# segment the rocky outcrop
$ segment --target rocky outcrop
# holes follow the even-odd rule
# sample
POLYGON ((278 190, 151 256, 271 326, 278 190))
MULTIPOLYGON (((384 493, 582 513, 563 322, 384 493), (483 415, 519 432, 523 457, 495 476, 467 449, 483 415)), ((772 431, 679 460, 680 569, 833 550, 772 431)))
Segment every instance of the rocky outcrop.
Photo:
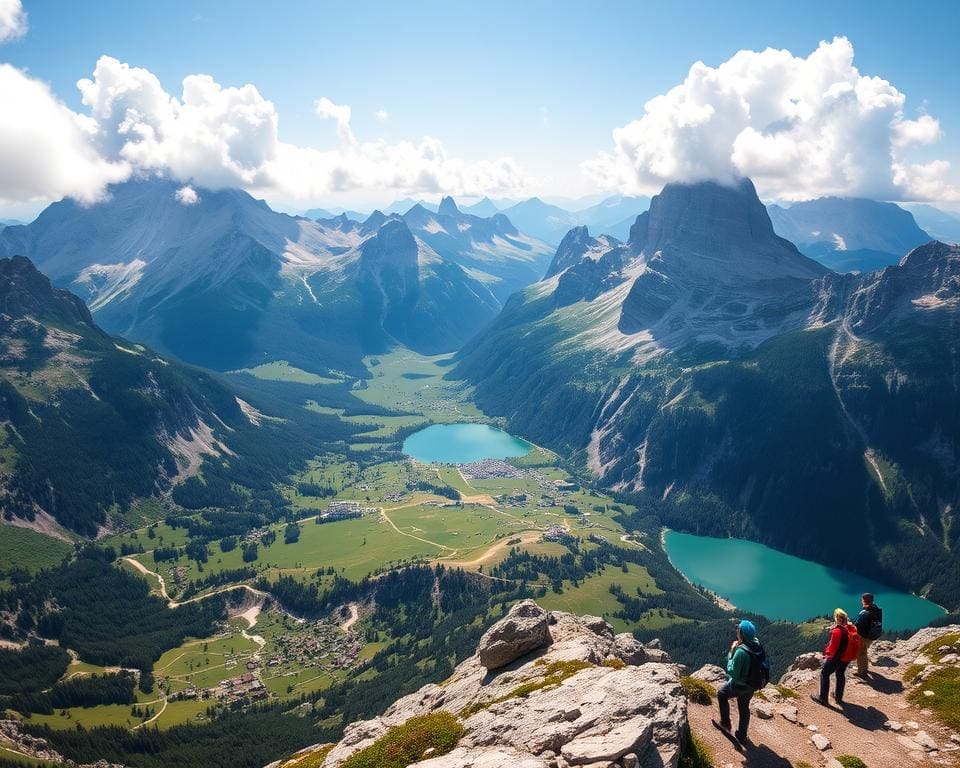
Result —
POLYGON ((352 754, 374 743, 391 728, 416 716, 442 711, 458 716, 465 731, 455 750, 440 756, 429 756, 415 764, 424 768, 563 768, 578 766, 676 768, 687 726, 687 705, 680 679, 680 670, 661 649, 643 646, 630 635, 617 635, 603 618, 546 611, 530 600, 518 603, 482 637, 476 654, 459 665, 451 677, 400 699, 376 719, 350 724, 324 761, 323 768, 335 768, 352 754))
POLYGON ((542 647, 548 644, 550 640, 549 628, 550 614, 531 600, 525 600, 515 605, 507 617, 495 625, 483 635, 478 646, 477 655, 483 667, 489 670, 497 669, 506 665, 528 652, 542 647))
POLYGON ((80 765, 71 760, 66 759, 50 746, 46 740, 23 732, 21 725, 18 721, 6 719, 0 719, 0 747, 4 747, 9 749, 23 757, 70 768, 126 768, 122 765, 111 763, 105 760, 100 760, 94 763, 80 765))

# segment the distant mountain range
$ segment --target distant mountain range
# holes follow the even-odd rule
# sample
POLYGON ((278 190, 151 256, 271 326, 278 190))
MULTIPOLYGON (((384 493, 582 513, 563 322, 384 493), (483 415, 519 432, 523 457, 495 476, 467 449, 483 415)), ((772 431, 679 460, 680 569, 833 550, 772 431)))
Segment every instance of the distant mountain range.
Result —
POLYGON ((797 244, 801 251, 837 271, 865 273, 898 263, 904 254, 915 247, 930 241, 934 238, 918 226, 913 214, 895 204, 863 199, 829 197, 793 204, 787 209, 774 204, 767 207, 775 232, 797 244))
POLYGON ((86 207, 67 200, 49 206, 31 225, 9 227, 0 232, 0 255, 27 255, 57 283, 79 293, 104 328, 204 367, 226 370, 282 359, 312 371, 342 370, 365 376, 359 357, 400 343, 427 354, 453 350, 494 317, 508 294, 540 278, 550 258, 550 247, 517 231, 502 215, 484 219, 459 213, 451 200, 441 216, 416 205, 404 218, 376 213, 360 225, 345 216, 319 221, 279 214, 241 190, 198 190, 199 201, 189 206, 177 201, 177 185, 163 180, 132 181, 112 188, 107 201, 86 207))
MULTIPOLYGON (((866 272, 895 264, 911 248, 933 239, 951 243, 960 242, 960 216, 923 204, 893 204, 864 199, 829 197, 786 206, 770 203, 768 210, 776 232, 797 245, 803 253, 837 271, 866 272)), ((520 230, 556 247, 567 232, 576 227, 585 226, 595 233, 609 235, 623 241, 629 237, 629 230, 636 217, 649 207, 650 198, 615 195, 587 205, 588 198, 546 201, 536 197, 520 201, 482 199, 475 203, 458 207, 461 212, 487 218, 502 212, 520 230)), ((369 216, 355 211, 314 209, 304 214, 310 218, 331 218, 343 214, 360 223, 369 216)), ((416 205, 435 213, 438 206, 405 198, 384 209, 385 213, 404 214, 416 205)))
POLYGON ((960 244, 960 214, 946 212, 926 204, 905 204, 904 207, 911 212, 919 225, 938 240, 954 244, 960 244))
MULTIPOLYGON (((960 508, 960 248, 931 241, 914 249, 896 265, 865 275, 839 274, 805 255, 778 234, 749 181, 730 187, 715 184, 669 185, 636 220, 625 243, 575 228, 562 242, 544 280, 513 296, 496 321, 462 350, 454 374, 474 384, 478 403, 489 414, 503 416, 517 433, 570 455, 592 468, 603 485, 627 495, 645 491, 644 500, 663 499, 657 513, 671 525, 718 535, 739 535, 925 591, 944 604, 953 604, 960 585, 960 564, 951 553, 960 543, 955 511, 960 508)), ((908 213, 902 241, 881 241, 884 247, 902 247, 919 230, 908 213)), ((829 211, 859 209, 857 204, 826 205, 829 211)), ((854 227, 831 230, 853 241, 854 227)), ((876 246, 865 231, 857 245, 876 246)))
POLYGON ((233 488, 246 485, 249 496, 283 504, 271 485, 289 474, 297 462, 326 448, 321 433, 332 439, 352 428, 337 420, 257 396, 248 401, 212 375, 159 357, 147 347, 108 335, 98 327, 81 299, 67 291, 54 288, 26 257, 0 258, 0 423, 0 505, 6 520, 32 524, 48 532, 58 524, 90 537, 108 522, 108 513, 123 514, 137 501, 169 491, 185 505, 194 508, 216 503, 241 504, 244 499, 233 488))
MULTIPOLYGON (((628 235, 630 227, 637 215, 649 207, 650 198, 615 195, 588 206, 570 210, 534 197, 518 202, 502 200, 495 201, 486 197, 475 203, 458 207, 458 213, 484 218, 492 218, 499 214, 505 216, 518 231, 555 247, 570 229, 577 226, 586 226, 624 240, 628 235)), ((342 214, 359 223, 368 218, 367 214, 339 209, 310 209, 304 215, 310 219, 330 219, 342 214)), ((386 214, 394 213, 404 215, 416 206, 432 213, 438 213, 438 206, 422 201, 403 199, 382 210, 386 214)), ((568 201, 576 206, 577 201, 568 201)))

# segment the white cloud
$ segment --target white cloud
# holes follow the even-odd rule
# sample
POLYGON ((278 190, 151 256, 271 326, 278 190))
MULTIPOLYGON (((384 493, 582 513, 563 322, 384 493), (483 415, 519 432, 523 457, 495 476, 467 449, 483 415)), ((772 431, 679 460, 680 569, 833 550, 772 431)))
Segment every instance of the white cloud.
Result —
POLYGON ((940 139, 942 135, 939 122, 934 118, 928 115, 924 115, 916 120, 902 120, 892 126, 893 134, 892 139, 894 147, 903 148, 916 144, 929 144, 934 143, 940 139))
POLYGON ((22 6, 21 0, 0 0, 0 43, 2 43, 19 38, 25 35, 28 28, 27 15, 22 6))
POLYGON ((192 186, 217 188, 235 186, 275 200, 316 200, 335 191, 380 190, 398 194, 506 195, 519 193, 530 185, 530 179, 510 157, 471 162, 449 155, 440 140, 431 137, 393 143, 360 141, 351 130, 351 108, 323 97, 314 104, 317 115, 337 121, 337 143, 330 149, 296 145, 280 141, 278 110, 252 84, 227 88, 203 73, 185 77, 179 97, 168 93, 154 74, 104 55, 98 61, 91 77, 77 82, 86 114, 74 113, 58 101, 45 85, 9 65, 0 72, 0 103, 17 104, 19 109, 0 112, 0 200, 9 202, 69 195, 89 202, 104 194, 105 185, 138 174, 158 173, 192 186))
POLYGON ((805 59, 784 50, 741 51, 715 69, 697 61, 683 83, 645 103, 643 116, 613 131, 614 149, 582 164, 583 170, 603 188, 636 193, 656 193, 667 181, 728 180, 741 176, 751 176, 763 196, 790 200, 829 195, 855 195, 885 199, 912 199, 936 189, 942 197, 960 197, 960 190, 948 180, 949 164, 939 161, 920 166, 908 163, 902 153, 912 145, 933 143, 941 137, 938 120, 926 114, 913 121, 904 116, 905 95, 884 79, 862 75, 853 64, 854 50, 848 39, 842 37, 823 43, 805 59))
POLYGON ((350 127, 350 123, 352 115, 352 109, 347 105, 340 105, 336 104, 326 97, 323 97, 315 103, 315 110, 316 114, 323 118, 329 118, 335 120, 337 126, 337 130, 340 140, 346 143, 355 143, 355 138, 350 127))
POLYGON ((60 102, 46 85, 8 64, 0 64, 0 102, 9 108, 0 109, 0 203, 9 204, 71 196, 83 202, 92 202, 101 198, 106 184, 121 180, 129 174, 129 165, 122 160, 108 160, 99 153, 95 145, 97 122, 90 117, 76 114, 60 102))
POLYGON ((175 199, 183 205, 187 206, 196 205, 199 201, 199 195, 193 187, 187 185, 179 188, 175 193, 175 199))
POLYGON ((383 109, 379 109, 374 112, 374 119, 378 122, 386 122, 389 118, 389 114, 387 110, 383 109))

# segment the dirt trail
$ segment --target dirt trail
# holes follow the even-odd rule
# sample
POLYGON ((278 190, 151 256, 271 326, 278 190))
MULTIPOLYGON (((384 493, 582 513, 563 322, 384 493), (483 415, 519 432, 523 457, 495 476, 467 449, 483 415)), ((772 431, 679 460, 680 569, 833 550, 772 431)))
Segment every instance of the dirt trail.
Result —
POLYGON ((516 545, 508 543, 519 538, 521 544, 527 544, 532 543, 538 540, 543 532, 539 530, 531 530, 521 532, 498 541, 492 545, 481 555, 471 560, 455 560, 443 559, 442 561, 446 566, 470 568, 485 564, 491 561, 501 550, 516 545))
MULTIPOLYGON (((387 509, 381 508, 381 517, 392 527, 394 531, 403 536, 408 537, 435 547, 441 550, 447 550, 454 554, 456 550, 444 545, 440 544, 404 531, 397 527, 389 516, 387 509)), ((404 507, 394 507, 389 511, 394 511, 404 507)), ((416 506, 414 505, 404 505, 407 506, 416 506)))
POLYGON ((153 716, 132 728, 132 730, 137 730, 154 722, 162 715, 167 707, 168 703, 166 696, 161 699, 158 699, 154 701, 148 702, 143 706, 148 706, 162 701, 162 706, 153 716))
POLYGON ((207 599, 214 596, 239 589, 245 590, 258 598, 268 598, 269 594, 245 584, 235 584, 226 586, 210 592, 181 601, 177 601, 171 598, 167 592, 165 580, 160 573, 150 570, 144 565, 132 557, 123 557, 124 561, 132 565, 140 573, 157 578, 160 586, 160 594, 167 601, 170 608, 175 608, 207 599))
MULTIPOLYGON (((766 720, 753 713, 749 727, 750 744, 738 750, 729 738, 712 726, 711 719, 718 717, 716 701, 708 706, 691 703, 689 709, 691 730, 710 748, 715 766, 730 768, 788 768, 802 761, 814 766, 827 766, 829 760, 840 755, 855 755, 865 761, 870 768, 901 768, 912 765, 934 765, 953 764, 958 747, 951 739, 951 733, 934 721, 929 712, 906 701, 902 675, 908 664, 908 659, 895 666, 873 667, 870 681, 862 681, 848 672, 844 705, 842 709, 831 700, 831 707, 825 707, 811 700, 809 695, 817 687, 817 680, 796 689, 797 698, 763 702, 774 715, 766 720), (939 752, 923 752, 913 740, 919 731, 925 732, 938 744, 939 752), (816 734, 821 734, 829 740, 831 746, 822 752, 810 740, 816 734), (790 722, 779 711, 796 709, 796 722, 790 722), (884 726, 890 720, 903 726, 898 733, 884 726)), ((736 706, 732 701, 732 717, 735 728, 737 723, 736 706)))

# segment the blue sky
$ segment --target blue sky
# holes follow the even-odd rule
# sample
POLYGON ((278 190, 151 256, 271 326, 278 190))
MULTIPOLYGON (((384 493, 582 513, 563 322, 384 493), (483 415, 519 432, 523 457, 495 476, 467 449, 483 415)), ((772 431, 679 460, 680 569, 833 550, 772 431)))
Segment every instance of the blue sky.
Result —
MULTIPOLYGON (((695 60, 715 68, 742 49, 786 48, 798 57, 807 57, 822 41, 845 35, 855 49, 855 64, 861 74, 882 77, 906 97, 902 112, 907 120, 928 113, 940 123, 937 142, 912 148, 911 162, 945 159, 953 166, 947 177, 955 182, 960 164, 960 59, 956 47, 960 2, 927 2, 908 9, 904 3, 738 3, 731 9, 700 2, 633 3, 459 2, 380 3, 252 2, 120 2, 66 3, 53 0, 24 0, 29 32, 0 48, 0 59, 43 82, 73 111, 85 113, 75 82, 90 75, 102 54, 154 73, 168 93, 179 97, 183 77, 204 72, 225 87, 252 83, 276 108, 281 141, 325 149, 338 144, 336 123, 318 118, 313 105, 321 96, 352 109, 350 128, 359 141, 398 142, 436 136, 448 154, 469 163, 508 156, 533 180, 530 193, 576 196, 598 191, 596 180, 585 175, 579 164, 613 148, 611 131, 642 116, 645 101, 681 83, 695 60), (373 116, 380 109, 389 114, 383 122, 373 116)), ((322 203, 363 202, 402 196, 401 190, 352 188, 324 193, 322 203)))

